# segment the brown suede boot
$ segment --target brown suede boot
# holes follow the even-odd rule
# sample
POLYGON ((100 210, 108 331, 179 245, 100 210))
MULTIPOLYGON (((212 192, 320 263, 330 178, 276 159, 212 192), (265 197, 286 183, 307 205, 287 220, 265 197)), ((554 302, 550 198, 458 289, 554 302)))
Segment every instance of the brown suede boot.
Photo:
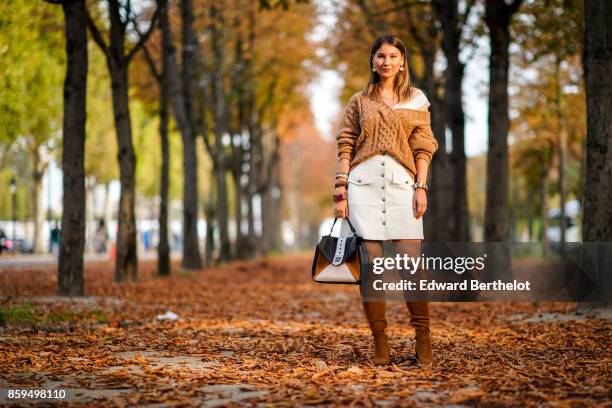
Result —
POLYGON ((362 302, 364 311, 370 327, 374 340, 374 345, 375 353, 373 361, 374 365, 386 365, 390 364, 390 355, 388 342, 388 338, 385 332, 388 324, 385 315, 386 309, 386 305, 384 301, 379 301, 375 302, 362 302))
POLYGON ((431 346, 429 322, 430 322, 429 303, 427 302, 406 302, 411 316, 411 325, 415 328, 416 352, 417 363, 422 366, 433 366, 433 355, 431 346))

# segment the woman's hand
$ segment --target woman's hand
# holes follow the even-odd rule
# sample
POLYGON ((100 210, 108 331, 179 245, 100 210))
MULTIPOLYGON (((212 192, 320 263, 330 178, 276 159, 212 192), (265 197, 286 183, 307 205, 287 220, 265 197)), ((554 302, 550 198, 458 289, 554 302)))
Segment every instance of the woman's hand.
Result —
MULTIPOLYGON (((340 218, 348 218, 348 199, 345 199, 345 200, 334 202, 334 216, 340 218)), ((344 187, 338 187, 337 189, 336 187, 334 194, 337 194, 346 193, 346 188, 344 187)))
POLYGON ((426 211, 427 207, 427 202, 426 191, 421 188, 417 188, 414 192, 413 197, 413 201, 412 205, 414 217, 418 219, 423 216, 426 211))

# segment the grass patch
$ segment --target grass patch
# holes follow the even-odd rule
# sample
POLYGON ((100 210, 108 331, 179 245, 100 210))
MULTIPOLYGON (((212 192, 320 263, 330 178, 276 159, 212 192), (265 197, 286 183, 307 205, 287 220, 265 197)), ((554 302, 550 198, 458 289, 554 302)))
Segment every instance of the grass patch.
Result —
POLYGON ((91 317, 92 317, 98 322, 107 321, 109 320, 109 316, 108 316, 107 312, 106 312, 102 310, 94 310, 93 312, 92 310, 91 317))
POLYGON ((40 322, 49 323, 64 322, 68 321, 93 319, 98 322, 107 321, 109 320, 107 312, 98 309, 91 311, 79 311, 63 310, 58 312, 44 313, 37 313, 30 301, 25 301, 20 305, 7 308, 0 308, 0 321, 9 322, 40 322))
POLYGON ((30 301, 25 301, 22 305, 16 306, 9 308, 0 308, 0 321, 35 321, 36 317, 34 309, 30 301))
POLYGON ((85 313, 81 312, 77 312, 62 310, 63 311, 52 313, 47 313, 41 316, 40 317, 40 321, 52 323, 57 322, 62 322, 81 319, 85 317, 85 313))

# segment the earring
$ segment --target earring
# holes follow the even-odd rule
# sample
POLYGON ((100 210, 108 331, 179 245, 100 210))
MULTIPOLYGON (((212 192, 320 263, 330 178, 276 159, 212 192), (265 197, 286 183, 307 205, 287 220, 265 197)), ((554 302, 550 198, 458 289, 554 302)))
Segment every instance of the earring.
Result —
POLYGON ((374 64, 371 69, 373 73, 374 72, 376 71, 376 68, 374 64))
POLYGON ((404 68, 402 64, 399 69, 401 70, 399 71, 404 71, 404 68))

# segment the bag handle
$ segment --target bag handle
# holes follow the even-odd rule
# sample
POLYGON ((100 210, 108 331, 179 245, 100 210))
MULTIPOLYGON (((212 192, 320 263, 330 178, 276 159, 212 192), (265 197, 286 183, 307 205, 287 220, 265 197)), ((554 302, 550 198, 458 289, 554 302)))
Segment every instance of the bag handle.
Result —
MULTIPOLYGON (((350 228, 354 235, 354 236, 358 236, 355 229, 348 218, 346 218, 346 220, 348 223, 350 228)), ((333 229, 339 217, 335 217, 335 218, 329 233, 328 236, 331 236, 333 229)))

